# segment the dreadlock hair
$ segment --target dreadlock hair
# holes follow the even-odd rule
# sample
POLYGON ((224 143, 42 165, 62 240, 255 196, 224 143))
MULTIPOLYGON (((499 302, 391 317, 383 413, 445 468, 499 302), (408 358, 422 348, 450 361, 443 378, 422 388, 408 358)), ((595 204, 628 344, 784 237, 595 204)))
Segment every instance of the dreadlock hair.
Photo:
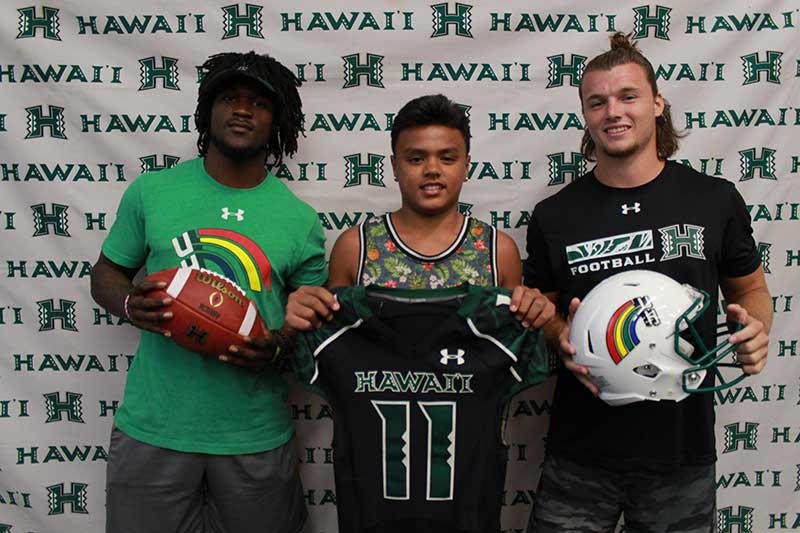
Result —
MULTIPOLYGON (((617 66, 632 63, 638 65, 642 68, 651 87, 653 96, 657 96, 659 92, 657 86, 655 73, 651 63, 639 50, 636 43, 631 41, 631 34, 626 35, 621 32, 617 32, 610 37, 611 49, 593 58, 586 66, 583 76, 592 71, 608 71, 617 66)), ((658 158, 662 160, 668 159, 677 151, 680 139, 686 136, 686 133, 680 133, 675 129, 671 116, 669 103, 664 99, 664 108, 661 116, 656 117, 656 145, 658 158)), ((596 146, 587 128, 584 133, 581 143, 581 153, 588 161, 595 161, 596 151, 596 146)), ((582 102, 582 83, 578 90, 582 102)))
POLYGON ((273 161, 268 167, 279 166, 282 162, 283 155, 290 157, 297 152, 299 135, 304 133, 304 117, 302 113, 302 104, 297 88, 302 85, 299 79, 287 68, 275 59, 266 54, 261 55, 251 51, 247 53, 228 52, 211 56, 201 65, 202 78, 198 91, 197 105, 194 116, 196 127, 199 133, 197 144, 198 152, 201 157, 206 155, 209 145, 209 132, 211 116, 211 108, 216 95, 222 87, 218 85, 214 87, 214 78, 221 73, 229 70, 246 69, 250 75, 267 82, 275 91, 269 96, 273 101, 273 117, 272 128, 267 147, 267 155, 265 163, 272 157, 273 161))
POLYGON ((439 125, 459 130, 464 138, 467 155, 470 149, 470 131, 469 120, 462 108, 442 94, 428 95, 416 98, 406 103, 394 118, 391 131, 391 142, 392 152, 394 152, 400 134, 403 130, 421 126, 439 125))

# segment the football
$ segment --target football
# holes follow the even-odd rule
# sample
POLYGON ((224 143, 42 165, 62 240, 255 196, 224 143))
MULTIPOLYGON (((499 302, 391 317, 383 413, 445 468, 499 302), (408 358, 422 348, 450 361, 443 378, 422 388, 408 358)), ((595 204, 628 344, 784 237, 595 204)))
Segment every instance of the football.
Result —
POLYGON ((202 354, 214 356, 227 353, 230 345, 243 344, 242 336, 264 337, 267 331, 254 302, 249 299, 241 288, 228 278, 204 269, 176 267, 150 274, 146 279, 167 282, 167 287, 147 292, 147 297, 159 298, 170 297, 174 300, 169 309, 174 316, 163 324, 163 328, 171 332, 174 341, 188 350, 202 354))

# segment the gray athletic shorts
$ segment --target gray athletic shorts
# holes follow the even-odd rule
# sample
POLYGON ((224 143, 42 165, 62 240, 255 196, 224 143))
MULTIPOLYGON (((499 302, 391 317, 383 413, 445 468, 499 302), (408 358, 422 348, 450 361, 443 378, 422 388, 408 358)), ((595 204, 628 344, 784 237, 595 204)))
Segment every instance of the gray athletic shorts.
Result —
POLYGON ((528 527, 528 533, 612 533, 622 513, 624 517, 626 533, 708 533, 713 531, 715 515, 715 465, 685 467, 677 468, 666 473, 636 472, 617 472, 578 463, 548 455, 545 460, 542 476, 528 527))
POLYGON ((297 533, 304 524, 307 514, 298 469, 294 438, 281 447, 262 453, 239 455, 215 455, 179 452, 152 446, 133 439, 115 427, 112 431, 107 468, 107 510, 106 533, 297 533))

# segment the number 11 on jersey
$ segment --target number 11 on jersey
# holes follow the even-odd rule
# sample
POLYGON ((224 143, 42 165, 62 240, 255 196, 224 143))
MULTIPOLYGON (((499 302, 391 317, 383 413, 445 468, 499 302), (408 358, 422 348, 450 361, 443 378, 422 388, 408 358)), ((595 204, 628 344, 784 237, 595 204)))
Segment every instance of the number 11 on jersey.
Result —
POLYGON ((415 403, 427 420, 426 487, 426 499, 430 501, 452 500, 454 483, 456 436, 456 403, 452 402, 377 401, 373 400, 372 403, 381 419, 382 425, 382 477, 384 498, 398 500, 410 500, 410 491, 411 451, 410 446, 411 424, 411 403, 415 403))

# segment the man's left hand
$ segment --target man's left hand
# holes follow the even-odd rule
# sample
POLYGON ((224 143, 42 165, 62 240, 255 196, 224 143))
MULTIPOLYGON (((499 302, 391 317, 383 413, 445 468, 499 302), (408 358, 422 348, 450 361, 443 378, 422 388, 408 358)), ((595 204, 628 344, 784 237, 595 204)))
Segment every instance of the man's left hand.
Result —
POLYGON ((727 309, 727 322, 736 322, 744 324, 743 328, 731 335, 730 342, 736 345, 737 358, 742 363, 742 367, 745 374, 757 374, 762 371, 767 361, 769 339, 763 322, 750 315, 745 308, 737 304, 728 304, 727 309))
POLYGON ((527 287, 520 285, 515 288, 511 297, 510 311, 515 314, 517 320, 521 321, 524 327, 535 329, 540 328, 555 316, 555 307, 553 303, 537 289, 527 287))
POLYGON ((271 333, 267 332, 267 336, 263 337, 243 337, 244 344, 230 346, 227 354, 222 354, 217 358, 221 361, 238 366, 256 370, 262 369, 273 362, 277 346, 275 338, 271 333))

